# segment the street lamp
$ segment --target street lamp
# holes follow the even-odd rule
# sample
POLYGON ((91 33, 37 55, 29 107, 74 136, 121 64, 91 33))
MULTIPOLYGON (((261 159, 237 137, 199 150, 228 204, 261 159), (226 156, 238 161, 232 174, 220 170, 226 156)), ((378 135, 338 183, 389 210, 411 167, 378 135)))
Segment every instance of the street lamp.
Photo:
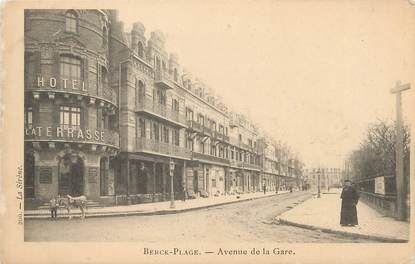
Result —
POLYGON ((175 208, 174 195, 174 185, 173 187, 174 181, 174 174, 175 164, 171 159, 169 164, 170 174, 171 184, 170 201, 170 208, 174 209, 175 208))

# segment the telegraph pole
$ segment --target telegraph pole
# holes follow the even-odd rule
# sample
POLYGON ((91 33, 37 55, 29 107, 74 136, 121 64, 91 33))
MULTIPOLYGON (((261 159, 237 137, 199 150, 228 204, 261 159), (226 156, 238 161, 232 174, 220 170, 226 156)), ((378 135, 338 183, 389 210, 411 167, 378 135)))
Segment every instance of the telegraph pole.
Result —
POLYGON ((407 212, 406 211, 406 200, 407 196, 406 187, 406 181, 404 173, 404 160, 402 121, 401 96, 402 92, 411 88, 409 83, 407 84, 403 84, 399 81, 397 81, 396 86, 391 91, 391 93, 396 94, 396 166, 396 175, 397 197, 397 207, 398 219, 402 221, 406 219, 407 212))

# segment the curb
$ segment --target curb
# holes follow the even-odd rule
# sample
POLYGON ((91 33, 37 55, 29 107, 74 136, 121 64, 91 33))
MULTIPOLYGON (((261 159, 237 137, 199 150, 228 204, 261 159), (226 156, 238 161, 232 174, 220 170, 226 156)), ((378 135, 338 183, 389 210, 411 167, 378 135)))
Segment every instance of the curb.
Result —
POLYGON ((283 224, 298 227, 307 229, 312 230, 321 231, 327 233, 337 234, 349 237, 356 238, 362 238, 374 240, 381 242, 392 243, 406 243, 410 240, 395 238, 378 236, 374 235, 368 235, 357 233, 341 231, 332 229, 319 227, 310 225, 302 224, 301 224, 277 217, 275 222, 273 223, 276 224, 283 224))
MULTIPOLYGON (((273 197, 279 195, 290 194, 288 193, 282 193, 280 194, 271 194, 271 195, 255 197, 238 200, 207 205, 205 206, 194 207, 181 209, 164 209, 155 211, 145 212, 135 211, 119 212, 87 213, 86 218, 111 217, 124 216, 137 216, 164 215, 181 213, 198 210, 225 205, 226 205, 248 201, 273 197)), ((50 218, 49 214, 35 215, 25 215, 24 220, 41 219, 45 220, 50 218)), ((59 218, 67 219, 69 217, 65 214, 58 216, 59 218)), ((76 217, 82 215, 79 213, 73 213, 71 217, 76 217)))

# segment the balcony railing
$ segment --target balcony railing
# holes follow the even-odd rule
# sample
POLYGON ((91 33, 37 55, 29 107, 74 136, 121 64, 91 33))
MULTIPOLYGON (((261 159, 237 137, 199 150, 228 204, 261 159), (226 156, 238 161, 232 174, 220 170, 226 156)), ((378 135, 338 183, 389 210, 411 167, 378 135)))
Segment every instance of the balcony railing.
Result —
POLYGON ((119 136, 118 132, 108 129, 90 129, 86 127, 82 126, 62 127, 64 126, 43 126, 39 124, 35 124, 30 127, 25 127, 25 140, 28 141, 69 142, 80 143, 88 143, 93 144, 108 145, 119 149, 119 136))
POLYGON ((145 97, 147 98, 141 99, 138 101, 138 105, 136 107, 136 111, 143 111, 163 118, 169 121, 173 121, 177 123, 179 123, 185 126, 186 122, 184 115, 183 115, 178 112, 172 110, 165 106, 153 101, 151 98, 145 97))
POLYGON ((185 148, 175 145, 162 142, 157 142, 157 141, 145 138, 137 138, 136 150, 139 152, 148 152, 166 155, 171 156, 178 157, 186 159, 190 159, 191 154, 189 150, 185 148))
POLYGON ((199 160, 211 161, 212 162, 221 163, 229 165, 229 160, 227 159, 214 156, 206 154, 199 153, 197 152, 193 152, 193 158, 199 160))
POLYGON ((208 127, 204 126, 203 127, 203 132, 208 135, 213 135, 214 131, 212 131, 212 129, 208 127))
POLYGON ((196 121, 192 120, 188 120, 187 123, 188 127, 194 130, 199 132, 203 132, 203 125, 202 125, 196 121))
POLYGON ((171 77, 167 72, 162 71, 158 71, 156 72, 155 73, 155 84, 156 84, 165 89, 173 89, 175 86, 173 81, 171 77))
POLYGON ((247 163, 244 162, 243 165, 244 168, 248 168, 258 170, 262 169, 261 168, 260 166, 255 164, 247 163))

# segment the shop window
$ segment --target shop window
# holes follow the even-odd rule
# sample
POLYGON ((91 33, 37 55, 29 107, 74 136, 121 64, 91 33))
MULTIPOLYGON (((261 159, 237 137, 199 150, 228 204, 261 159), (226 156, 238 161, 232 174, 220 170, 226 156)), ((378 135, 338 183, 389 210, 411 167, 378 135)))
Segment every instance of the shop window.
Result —
POLYGON ((73 10, 66 12, 66 20, 65 18, 66 26, 66 31, 68 32, 72 32, 76 33, 77 31, 77 25, 78 19, 77 15, 73 10))
POLYGON ((212 179, 212 187, 215 188, 216 188, 216 179, 212 179))
POLYGON ((32 107, 28 107, 25 109, 24 118, 24 123, 27 128, 32 128, 33 126, 33 109, 32 107))
POLYGON ((77 58, 70 56, 68 56, 64 55, 66 56, 61 56, 60 61, 60 74, 62 78, 70 79, 73 80, 77 80, 81 79, 81 60, 77 58))
POLYGON ((75 129, 80 127, 80 118, 81 112, 79 107, 60 106, 60 126, 66 129, 69 128, 73 128, 75 129))

